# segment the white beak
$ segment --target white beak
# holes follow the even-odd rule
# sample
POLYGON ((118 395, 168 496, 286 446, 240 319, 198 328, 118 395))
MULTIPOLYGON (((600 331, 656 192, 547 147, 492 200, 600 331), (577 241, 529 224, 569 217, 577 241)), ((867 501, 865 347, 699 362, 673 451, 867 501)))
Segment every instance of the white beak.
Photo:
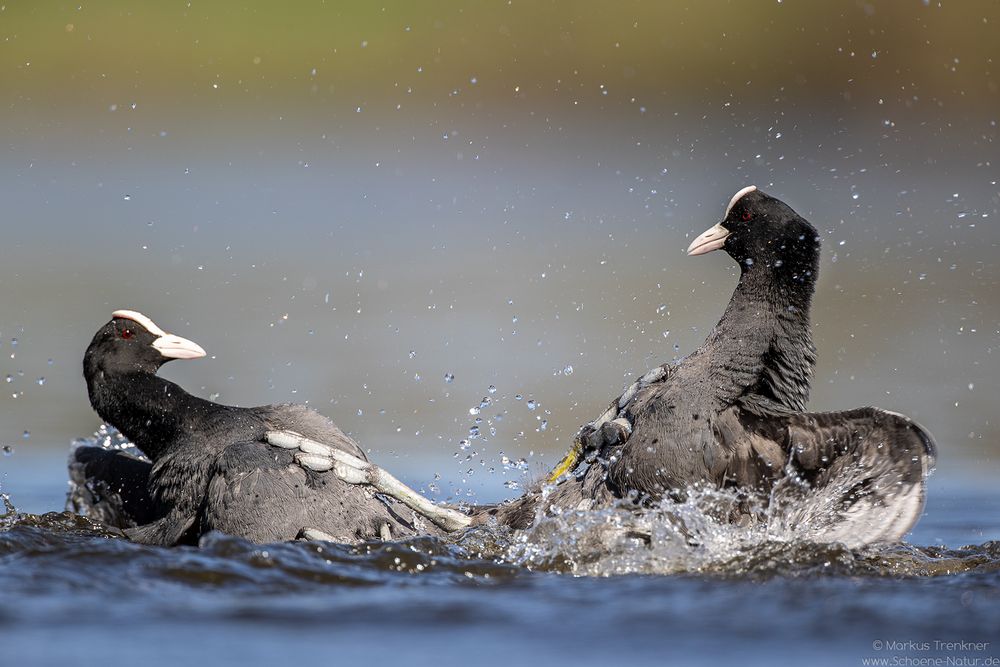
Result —
POLYGON ((730 231, 724 228, 720 222, 697 237, 690 245, 687 250, 687 256, 695 256, 704 254, 722 248, 726 239, 729 235, 730 231))
POLYGON ((206 356, 205 350, 192 341, 172 334, 165 334, 154 340, 152 346, 160 352, 162 356, 174 359, 191 359, 200 358, 206 356))

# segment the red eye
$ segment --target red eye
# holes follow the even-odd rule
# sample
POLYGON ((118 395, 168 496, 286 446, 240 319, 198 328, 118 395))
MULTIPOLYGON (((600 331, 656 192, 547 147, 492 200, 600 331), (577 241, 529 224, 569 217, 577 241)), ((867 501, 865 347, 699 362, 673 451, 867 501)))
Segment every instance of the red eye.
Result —
POLYGON ((741 215, 741 220, 745 222, 751 220, 752 218, 752 213, 748 210, 744 210, 741 215))
POLYGON ((131 330, 126 328, 127 329, 123 329, 120 333, 120 337, 123 339, 127 340, 132 338, 134 334, 131 330))

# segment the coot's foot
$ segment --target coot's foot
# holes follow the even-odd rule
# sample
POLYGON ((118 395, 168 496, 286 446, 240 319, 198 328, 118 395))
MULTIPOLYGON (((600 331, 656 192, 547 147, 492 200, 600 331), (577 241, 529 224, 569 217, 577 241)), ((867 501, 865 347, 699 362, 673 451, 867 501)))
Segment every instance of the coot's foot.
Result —
POLYGON ((286 449, 296 449, 295 460, 302 467, 319 472, 332 471, 347 483, 368 485, 377 491, 397 500, 426 518, 439 527, 449 532, 468 527, 472 521, 470 517, 456 510, 437 505, 406 485, 378 466, 318 441, 312 440, 292 431, 268 431, 265 437, 269 444, 286 449))

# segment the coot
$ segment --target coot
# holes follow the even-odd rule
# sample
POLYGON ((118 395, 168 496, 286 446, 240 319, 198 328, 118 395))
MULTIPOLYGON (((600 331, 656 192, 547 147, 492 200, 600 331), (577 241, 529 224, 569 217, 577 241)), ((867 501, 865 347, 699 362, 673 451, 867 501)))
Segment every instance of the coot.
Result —
MULTIPOLYGON (((359 482, 369 463, 360 447, 324 416, 302 405, 286 404, 246 408, 223 405, 191 395, 177 385, 157 376, 158 368, 171 359, 192 359, 204 356, 204 350, 191 341, 165 332, 146 316, 134 311, 120 310, 95 335, 84 357, 84 368, 91 404, 98 414, 138 446, 152 462, 91 446, 76 449, 71 462, 71 475, 78 483, 70 502, 122 527, 131 539, 147 544, 170 545, 195 542, 206 531, 217 530, 259 542, 289 540, 303 534, 321 535, 344 542, 394 538, 439 530, 399 503, 372 492, 370 486, 345 482, 336 472, 322 475, 310 461, 309 446, 294 449, 269 444, 304 438, 320 443, 328 461, 332 452, 339 456, 337 470, 359 482)), ((453 529, 446 512, 440 520, 445 528, 453 529)), ((454 512, 462 524, 468 520, 454 512)), ((386 474, 381 479, 396 481, 386 474)))

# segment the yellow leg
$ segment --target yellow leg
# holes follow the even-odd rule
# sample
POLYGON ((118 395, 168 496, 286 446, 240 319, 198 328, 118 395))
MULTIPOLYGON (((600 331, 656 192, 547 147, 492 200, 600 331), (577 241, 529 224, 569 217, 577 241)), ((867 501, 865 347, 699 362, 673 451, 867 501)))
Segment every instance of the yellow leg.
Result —
POLYGON ((579 464, 582 450, 582 446, 579 440, 574 440, 573 444, 562 460, 553 470, 549 475, 547 479, 547 483, 555 483, 563 474, 575 470, 579 464))

